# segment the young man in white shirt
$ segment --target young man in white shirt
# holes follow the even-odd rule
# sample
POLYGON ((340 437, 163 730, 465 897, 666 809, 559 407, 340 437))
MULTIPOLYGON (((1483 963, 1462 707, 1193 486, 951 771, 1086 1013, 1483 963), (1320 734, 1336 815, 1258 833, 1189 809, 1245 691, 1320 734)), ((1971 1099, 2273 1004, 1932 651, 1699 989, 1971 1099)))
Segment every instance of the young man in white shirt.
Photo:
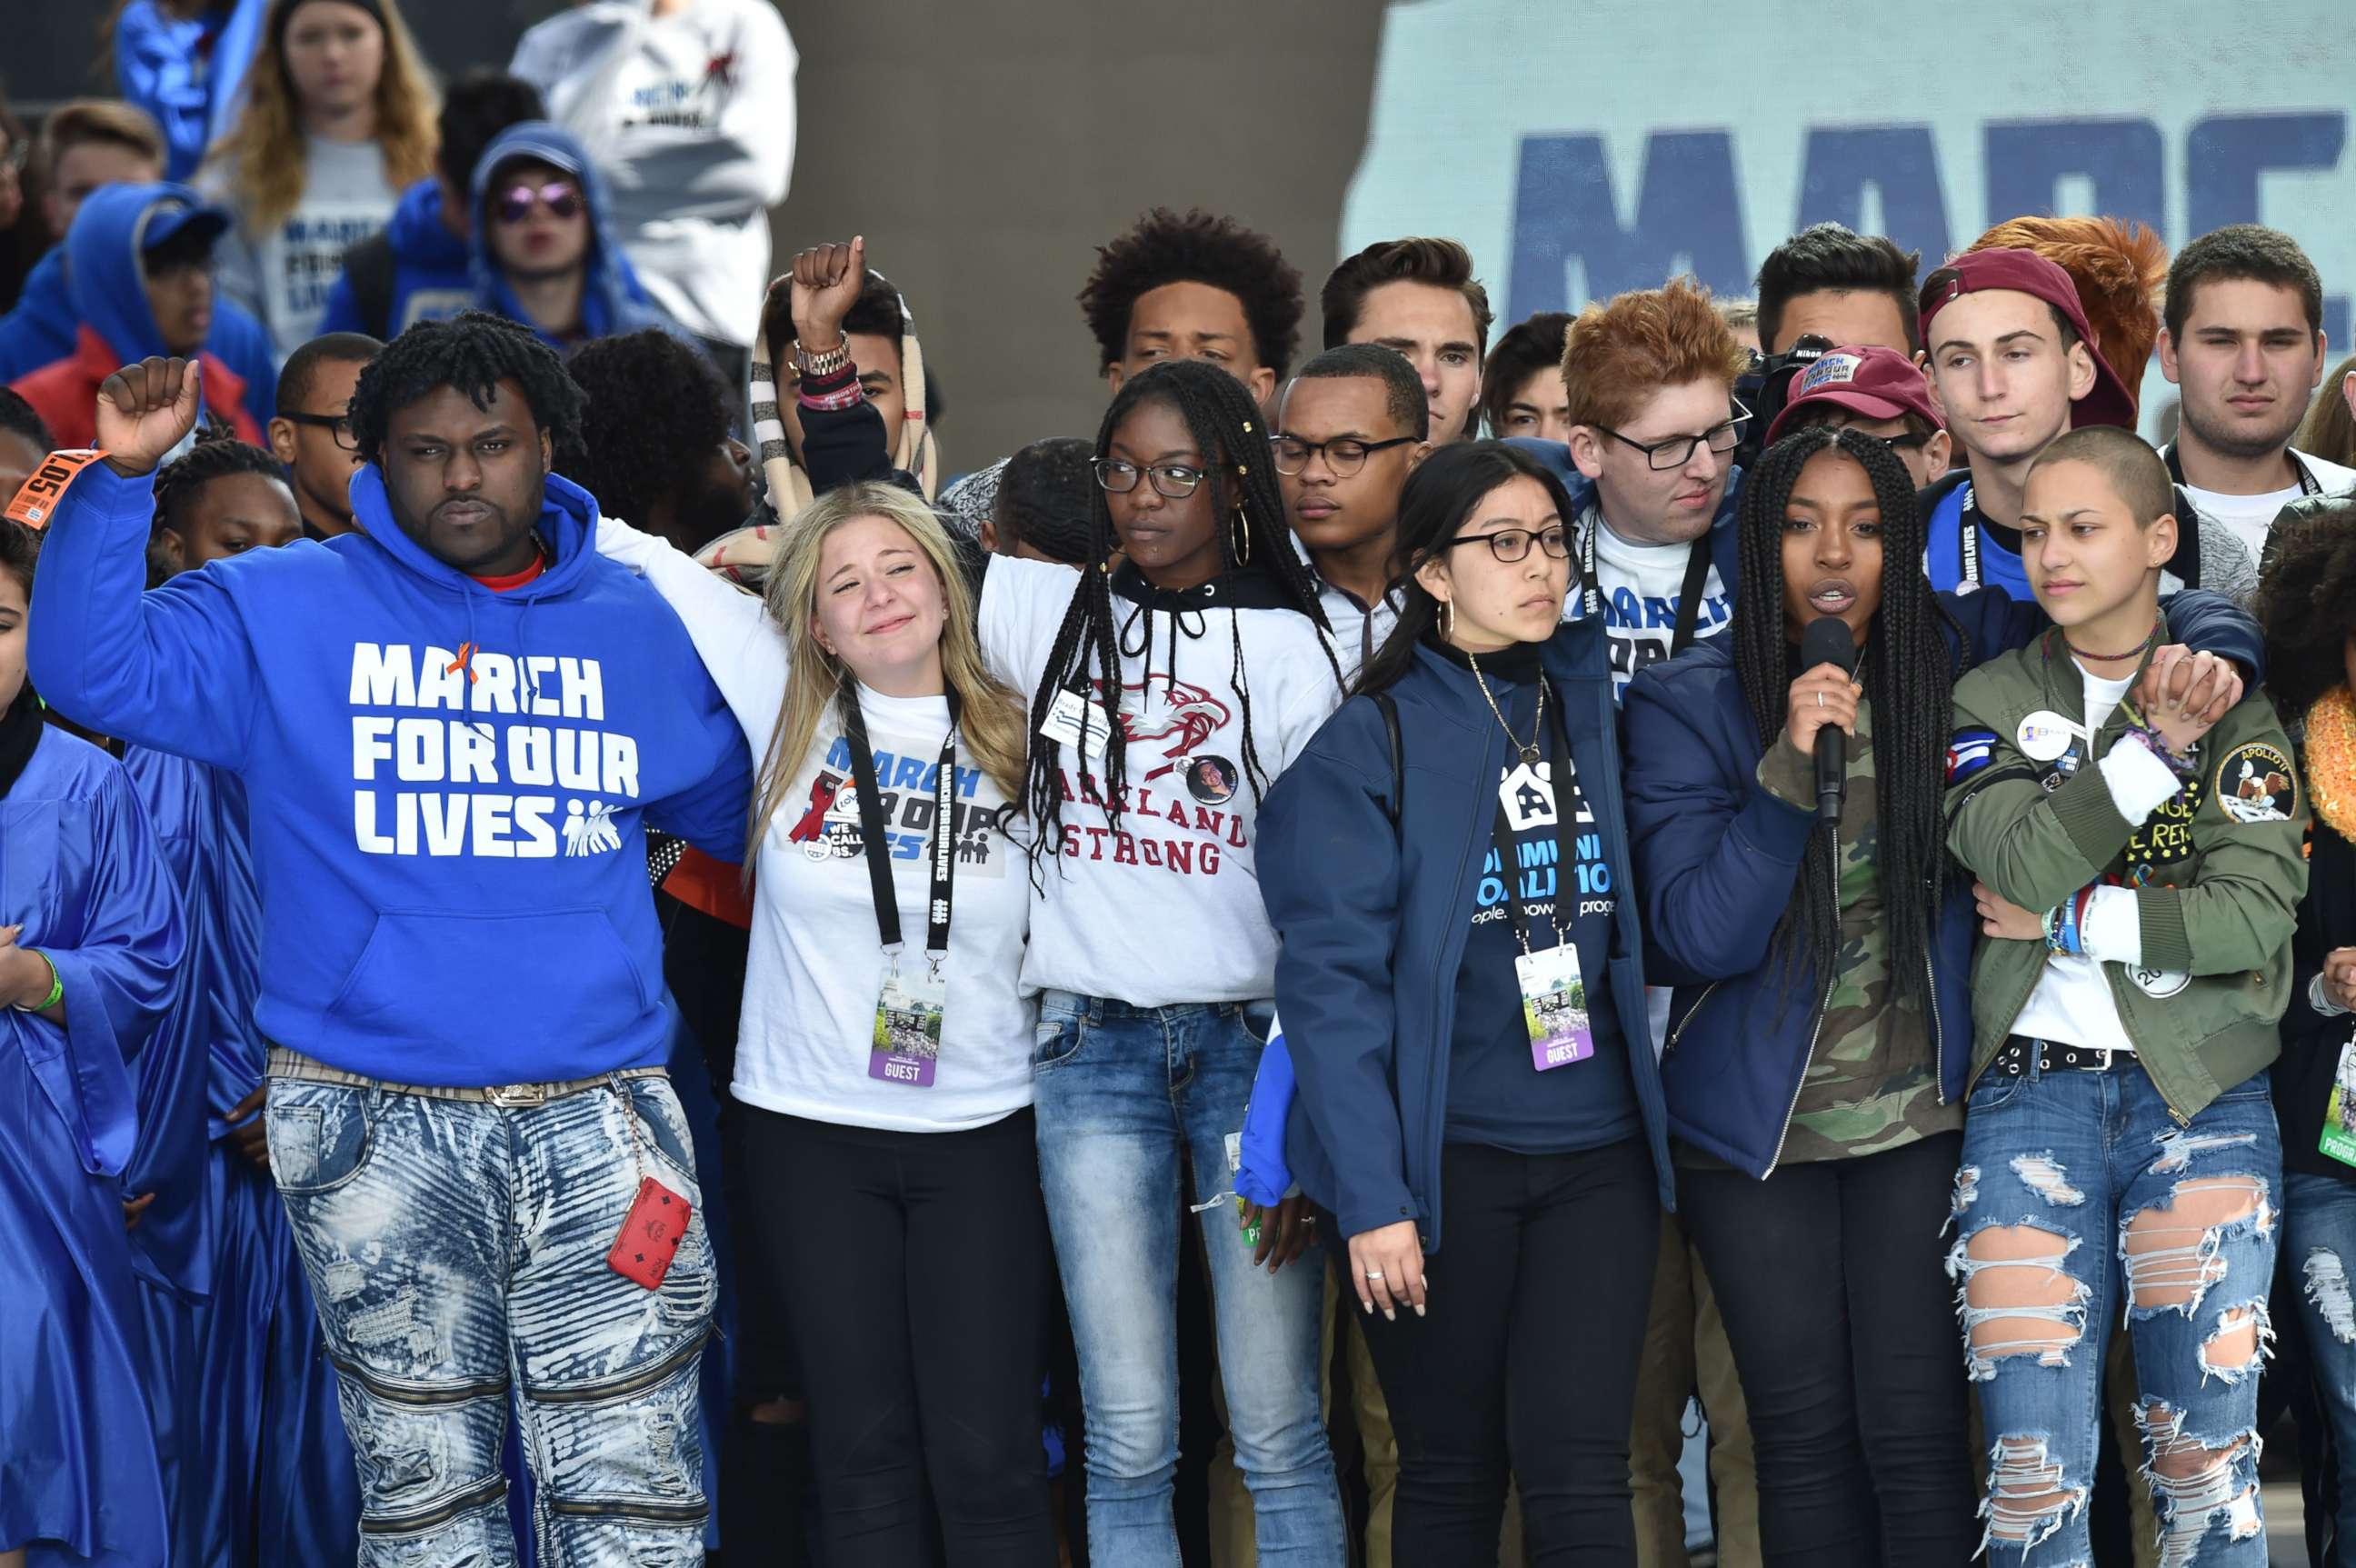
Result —
POLYGON ((1736 565, 1731 455, 1749 414, 1734 400, 1733 384, 1749 360, 1704 288, 1682 278, 1661 289, 1626 293, 1582 310, 1569 330, 1563 361, 1571 462, 1590 486, 1573 530, 1580 563, 1569 609, 1572 618, 1597 612, 1606 617, 1615 680, 1622 690, 1636 671, 1730 625, 1736 565))
POLYGON ((2158 353, 2162 372, 2181 390, 2179 439, 2162 450, 2173 478, 2202 515, 2228 525, 2255 556, 2262 554, 2275 519, 2285 507, 2305 497, 2356 489, 2356 470, 2296 450, 2289 445, 2324 374, 2329 348, 2322 326, 2322 286, 2315 266, 2290 235, 2256 224, 2233 224, 2201 236, 2179 252, 2169 272, 2158 353))

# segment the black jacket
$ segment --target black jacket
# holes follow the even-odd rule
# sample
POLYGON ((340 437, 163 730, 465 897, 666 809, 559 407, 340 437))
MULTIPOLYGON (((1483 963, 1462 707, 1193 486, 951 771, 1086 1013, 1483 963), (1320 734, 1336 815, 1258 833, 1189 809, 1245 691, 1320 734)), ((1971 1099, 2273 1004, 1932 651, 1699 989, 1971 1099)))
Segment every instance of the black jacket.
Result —
POLYGON ((2356 1015, 2319 1015, 2311 1005, 2310 991, 2326 954, 2337 948, 2356 945, 2356 848, 2318 817, 2313 823, 2308 890, 2299 908, 2294 951, 2292 994, 2281 1023, 2282 1054, 2273 1070, 2273 1090, 2286 1170, 2356 1181, 2356 1168, 2320 1154, 2318 1144, 2341 1047, 2356 1035, 2356 1015))

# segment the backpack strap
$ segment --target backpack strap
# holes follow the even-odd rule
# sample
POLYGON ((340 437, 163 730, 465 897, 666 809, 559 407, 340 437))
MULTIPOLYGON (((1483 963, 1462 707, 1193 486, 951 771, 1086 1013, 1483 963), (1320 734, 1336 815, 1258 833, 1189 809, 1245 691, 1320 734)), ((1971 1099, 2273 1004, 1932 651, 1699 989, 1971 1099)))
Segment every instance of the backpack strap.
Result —
POLYGON ((1399 825, 1403 806, 1404 762, 1402 732, 1394 696, 1387 689, 1370 693, 1382 716, 1387 730, 1393 778, 1394 791, 1388 815, 1395 829, 1399 825))

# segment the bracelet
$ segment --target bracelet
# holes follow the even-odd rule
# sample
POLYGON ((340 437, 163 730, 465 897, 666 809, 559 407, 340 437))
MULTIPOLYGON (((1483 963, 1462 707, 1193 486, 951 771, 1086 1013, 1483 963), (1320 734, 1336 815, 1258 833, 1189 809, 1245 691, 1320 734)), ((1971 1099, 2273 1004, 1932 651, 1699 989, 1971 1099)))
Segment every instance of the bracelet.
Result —
POLYGON ((2090 884, 2050 911, 2045 919, 2047 944, 2051 953, 2066 956, 2084 956, 2083 924, 2091 904, 2094 885, 2090 884))
POLYGON ((847 334, 842 334, 833 348, 816 353, 807 350, 797 338, 794 345, 796 360, 804 376, 826 376, 839 371, 851 362, 847 334))
POLYGON ((2124 733, 2140 741, 2152 755, 2166 765, 2180 778, 2189 779, 2198 776, 2200 767, 2197 757, 2197 743, 2189 746, 2181 753, 2173 748, 2154 726, 2130 724, 2124 733))
POLYGON ((29 1004, 16 1004, 15 1010, 37 1013, 57 1005, 62 997, 62 979, 54 963, 46 954, 35 950, 26 950, 40 959, 49 970, 52 983, 48 993, 37 1003, 29 1004))

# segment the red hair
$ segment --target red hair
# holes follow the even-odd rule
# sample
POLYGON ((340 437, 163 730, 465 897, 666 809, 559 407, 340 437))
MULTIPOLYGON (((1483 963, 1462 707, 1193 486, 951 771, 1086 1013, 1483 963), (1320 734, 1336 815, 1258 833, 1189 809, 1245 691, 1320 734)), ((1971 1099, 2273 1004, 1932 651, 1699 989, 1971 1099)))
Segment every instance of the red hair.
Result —
POLYGON ((2139 389, 2159 328, 2159 302, 2169 261, 2164 242, 2147 227, 2105 217, 2019 217, 1996 225, 1965 249, 1971 252, 2001 247, 2030 250, 2055 263, 2071 275, 2095 341, 2093 347, 2123 381, 2132 400, 2139 397, 2139 389))
POLYGON ((1612 429, 1623 424, 1660 389, 1703 380, 1722 380, 1730 392, 1750 360, 1703 285, 1680 277, 1657 290, 1632 291, 1587 306, 1569 326, 1560 366, 1570 423, 1612 429))

